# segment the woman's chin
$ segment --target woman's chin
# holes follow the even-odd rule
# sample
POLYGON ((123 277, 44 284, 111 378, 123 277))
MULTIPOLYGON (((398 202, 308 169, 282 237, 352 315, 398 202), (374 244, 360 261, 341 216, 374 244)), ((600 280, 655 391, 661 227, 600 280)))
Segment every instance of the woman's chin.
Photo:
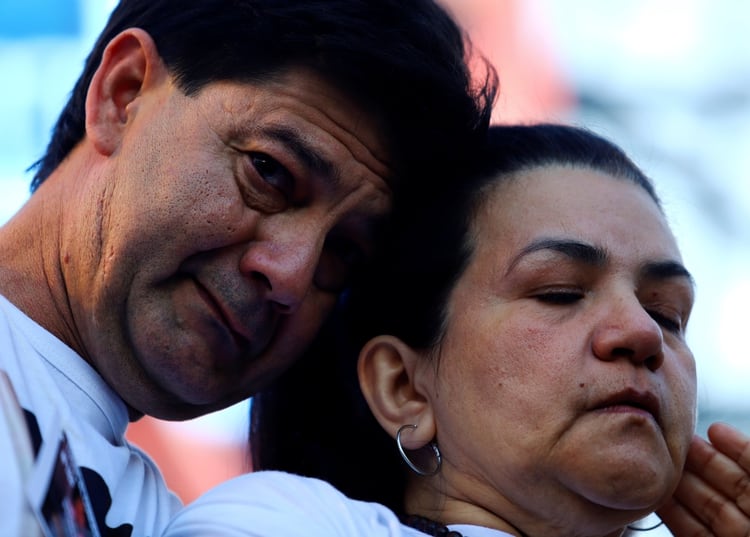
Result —
POLYGON ((618 484, 615 491, 611 489, 603 490, 590 490, 586 497, 590 502, 607 509, 633 513, 639 518, 652 512, 662 505, 673 492, 674 487, 664 481, 640 482, 632 479, 630 488, 618 484))
POLYGON ((623 465, 622 472, 610 466, 605 476, 592 476, 592 479, 578 482, 578 486, 573 487, 576 492, 590 503, 604 508, 628 512, 639 512, 644 515, 652 512, 670 497, 677 485, 678 476, 670 468, 666 470, 664 465, 646 463, 623 465))

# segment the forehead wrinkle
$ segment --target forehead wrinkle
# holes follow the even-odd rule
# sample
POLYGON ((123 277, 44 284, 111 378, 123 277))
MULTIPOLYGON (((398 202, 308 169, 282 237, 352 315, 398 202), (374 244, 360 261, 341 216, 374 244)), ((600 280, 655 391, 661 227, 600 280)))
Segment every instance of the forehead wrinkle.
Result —
POLYGON ((279 142, 283 144, 294 153, 296 157, 315 173, 330 179, 333 186, 339 186, 341 181, 339 170, 330 160, 323 157, 311 147, 295 129, 285 126, 269 126, 261 129, 261 134, 279 142))
POLYGON ((524 258, 536 252, 548 250, 564 255, 574 261, 597 267, 605 266, 609 259, 609 255, 605 249, 600 247, 579 241, 570 239, 552 238, 541 238, 533 241, 522 249, 511 261, 506 271, 506 275, 510 273, 518 264, 524 258))
MULTIPOLYGON (((320 113, 324 116, 341 130, 351 136, 355 145, 366 153, 367 158, 362 159, 358 158, 352 150, 348 148, 348 144, 344 144, 355 159, 368 169, 372 173, 380 177, 390 186, 389 182, 391 170, 391 165, 388 160, 377 156, 370 147, 366 144, 350 129, 346 127, 339 121, 326 111, 321 109, 320 113), (382 168, 379 170, 365 162, 370 159, 382 168)), ((376 121, 373 118, 372 125, 378 138, 382 140, 384 131, 383 126, 378 126, 376 121)), ((367 124, 364 129, 368 130, 367 124)))
MULTIPOLYGON (((231 137, 237 140, 246 140, 259 136, 265 136, 284 145, 313 172, 327 178, 335 188, 343 182, 342 167, 339 162, 324 157, 299 129, 293 125, 286 124, 286 115, 279 118, 268 118, 264 121, 243 121, 237 119, 240 112, 229 114, 234 119, 231 137)), ((351 136, 352 140, 342 141, 340 136, 336 136, 329 128, 325 130, 341 144, 355 161, 380 180, 377 189, 390 196, 392 186, 391 171, 388 162, 379 158, 355 134, 318 107, 317 112, 321 114, 339 129, 351 136), (364 153, 364 159, 357 158, 356 153, 364 153), (359 151, 354 151, 350 145, 354 145, 359 151)), ((241 107, 250 111, 256 106, 254 101, 250 104, 241 107)), ((228 112, 232 112, 231 107, 226 107, 228 112)), ((261 115, 268 115, 261 110, 261 115)))

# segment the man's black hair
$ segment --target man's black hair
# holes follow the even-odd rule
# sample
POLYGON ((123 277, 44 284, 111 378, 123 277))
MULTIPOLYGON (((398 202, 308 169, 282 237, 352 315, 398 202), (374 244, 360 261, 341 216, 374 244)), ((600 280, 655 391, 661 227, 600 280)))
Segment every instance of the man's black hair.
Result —
POLYGON ((85 136, 85 102, 88 88, 108 43, 123 30, 134 26, 146 31, 156 43, 158 52, 181 91, 194 96, 206 85, 220 80, 258 83, 291 68, 309 68, 339 89, 379 121, 390 147, 392 163, 398 175, 428 177, 430 170, 450 161, 470 140, 473 133, 488 122, 496 84, 493 71, 489 68, 478 84, 473 84, 465 61, 469 52, 464 35, 445 11, 431 0, 121 0, 97 41, 54 128, 46 153, 37 163, 31 189, 35 190, 85 136))

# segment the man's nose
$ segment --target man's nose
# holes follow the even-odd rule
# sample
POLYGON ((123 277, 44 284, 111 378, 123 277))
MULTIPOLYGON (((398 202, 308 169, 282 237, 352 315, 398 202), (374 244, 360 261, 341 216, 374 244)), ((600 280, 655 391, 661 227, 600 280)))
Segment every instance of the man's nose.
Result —
POLYGON ((595 330, 593 341, 593 352, 599 359, 608 361, 624 358, 638 364, 644 363, 650 370, 654 371, 661 367, 664 359, 663 344, 663 333, 661 327, 644 308, 635 295, 627 297, 619 297, 602 310, 602 317, 595 330))
POLYGON ((251 242, 242 257, 240 263, 241 272, 259 283, 266 299, 274 304, 280 313, 287 314, 294 313, 300 306, 312 287, 314 275, 321 256, 325 233, 313 230, 309 229, 290 230, 282 234, 278 234, 265 240, 251 242))

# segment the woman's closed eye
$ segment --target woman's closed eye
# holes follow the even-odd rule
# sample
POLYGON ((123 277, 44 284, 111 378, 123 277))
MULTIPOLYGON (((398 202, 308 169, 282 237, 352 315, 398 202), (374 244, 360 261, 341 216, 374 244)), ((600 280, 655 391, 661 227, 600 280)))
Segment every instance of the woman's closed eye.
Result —
POLYGON ((552 305, 566 305, 573 304, 583 299, 585 295, 583 291, 575 289, 556 289, 543 290, 533 295, 533 298, 541 302, 552 305))
POLYGON ((646 308, 646 312, 662 327, 668 331, 674 333, 681 333, 684 328, 682 318, 672 313, 667 313, 654 309, 646 308))

